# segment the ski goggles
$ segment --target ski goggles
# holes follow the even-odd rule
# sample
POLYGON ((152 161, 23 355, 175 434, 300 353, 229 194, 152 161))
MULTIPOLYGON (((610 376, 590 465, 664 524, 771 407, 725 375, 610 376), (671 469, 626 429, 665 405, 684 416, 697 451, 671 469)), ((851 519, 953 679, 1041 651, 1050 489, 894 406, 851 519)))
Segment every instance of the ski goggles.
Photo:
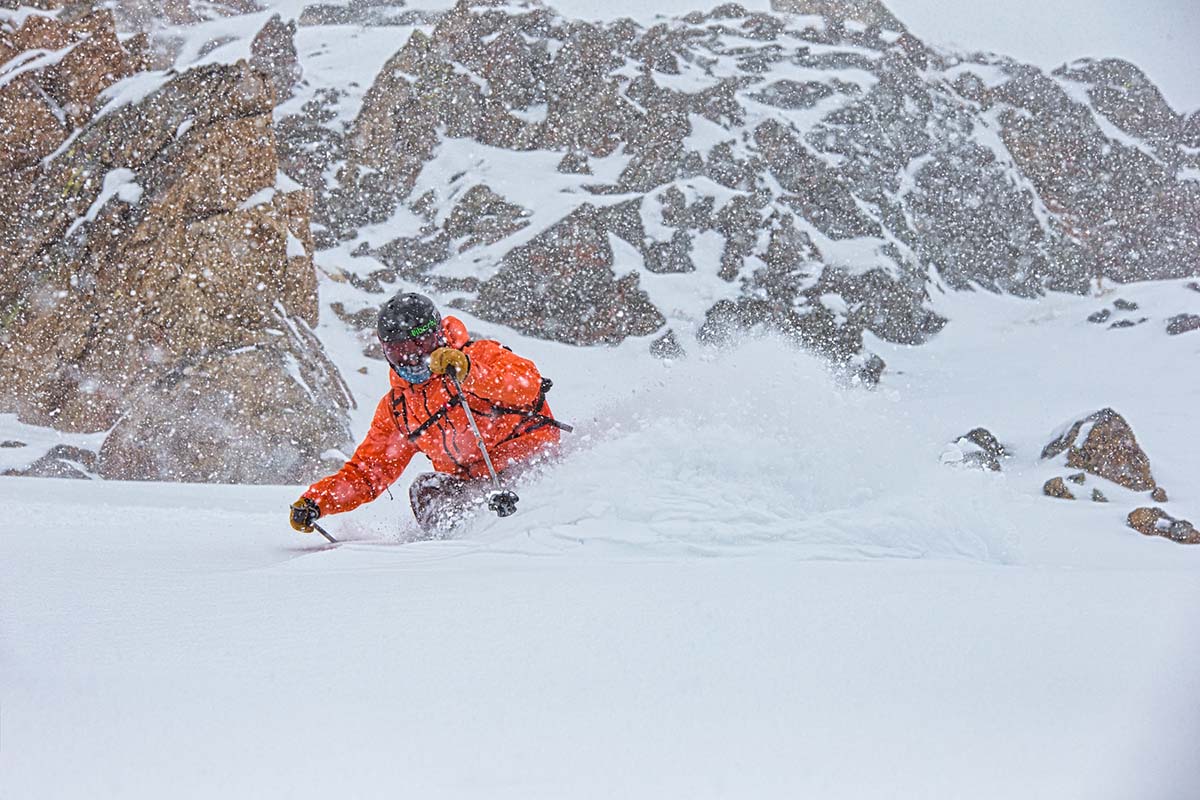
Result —
POLYGON ((436 349, 441 345, 441 331, 435 327, 426 333, 412 338, 389 342, 381 342, 384 354, 389 363, 396 365, 414 366, 419 364, 436 349))

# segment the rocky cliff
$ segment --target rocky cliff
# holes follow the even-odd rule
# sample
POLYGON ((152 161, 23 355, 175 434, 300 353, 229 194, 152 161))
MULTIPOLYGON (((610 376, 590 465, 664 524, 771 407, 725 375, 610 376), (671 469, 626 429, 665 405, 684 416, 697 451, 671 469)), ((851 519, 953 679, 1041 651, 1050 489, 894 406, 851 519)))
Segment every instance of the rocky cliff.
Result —
POLYGON ((73 21, 35 15, 5 34, 3 46, 19 54, 5 64, 6 100, 0 107, 0 129, 23 136, 23 147, 7 149, 0 234, 0 408, 25 422, 79 432, 108 431, 95 470, 105 477, 209 481, 301 480, 318 468, 320 453, 348 442, 344 413, 351 399, 312 332, 317 308, 309 219, 313 196, 304 188, 286 192, 279 182, 272 118, 275 95, 267 76, 244 63, 201 67, 180 75, 147 73, 109 88, 116 79, 134 70, 133 56, 116 41, 111 16, 104 11, 73 21))
POLYGON ((1048 289, 1083 291, 1096 279, 1123 281, 1191 275, 1200 271, 1200 166, 1195 124, 1175 113, 1136 67, 1119 61, 1078 62, 1049 74, 1000 56, 947 54, 927 47, 876 1, 779 0, 780 14, 750 13, 733 3, 644 29, 630 21, 596 24, 566 19, 541 4, 464 2, 424 30, 417 30, 379 72, 349 130, 324 142, 326 170, 307 170, 311 188, 328 192, 316 211, 323 246, 347 242, 385 266, 371 277, 386 282, 401 278, 452 292, 477 315, 538 335, 583 345, 663 332, 673 323, 639 285, 638 276, 714 272, 730 289, 688 333, 711 342, 763 323, 844 361, 859 360, 864 330, 891 341, 920 343, 943 323, 925 307, 928 292, 973 287, 1032 296, 1048 289), (577 176, 532 202, 514 167, 556 183, 542 154, 555 153, 558 173, 577 176), (392 219, 399 208, 417 221, 407 228, 360 229, 392 219))

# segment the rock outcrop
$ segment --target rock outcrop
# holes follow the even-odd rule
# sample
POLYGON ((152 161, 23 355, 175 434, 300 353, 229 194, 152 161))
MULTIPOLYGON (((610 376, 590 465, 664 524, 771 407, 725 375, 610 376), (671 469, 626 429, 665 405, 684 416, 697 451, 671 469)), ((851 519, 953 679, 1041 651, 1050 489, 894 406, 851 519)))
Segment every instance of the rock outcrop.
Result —
MULTIPOLYGON (((320 469, 321 453, 349 442, 344 413, 352 399, 309 328, 316 323, 316 286, 309 229, 312 194, 277 190, 277 161, 271 115, 276 97, 266 75, 244 63, 201 67, 177 77, 142 75, 137 80, 158 84, 139 98, 125 92, 67 137, 65 129, 33 149, 6 184, 5 213, 0 216, 0 305, 4 310, 0 344, 0 408, 29 423, 82 432, 110 431, 94 467, 104 477, 209 481, 301 481, 320 469)), ((76 85, 68 72, 60 91, 91 116, 90 84, 76 85)))
POLYGON ((302 74, 294 39, 297 28, 295 21, 284 23, 279 14, 272 16, 251 42, 250 66, 268 75, 274 91, 276 103, 280 103, 292 97, 296 84, 300 81, 302 74))
POLYGON ((1066 454, 1065 464, 1069 467, 1082 470, 1135 491, 1152 491, 1157 485, 1152 475, 1149 459, 1138 443, 1132 429, 1123 417, 1111 408, 1105 408, 1064 426, 1064 432, 1046 445, 1041 454, 1043 460, 1066 454))
MULTIPOLYGON (((0 175, 15 176, 56 149, 72 129, 91 117, 101 91, 141 67, 137 57, 124 49, 118 40, 112 15, 107 10, 83 14, 64 15, 67 21, 35 14, 26 17, 19 27, 0 28, 0 62, 5 68, 0 77, 0 175)), ((3 189, 10 190, 6 180, 3 189)))
POLYGON ((478 297, 471 310, 482 318, 504 323, 524 333, 577 344, 618 343, 630 335, 649 335, 660 328, 665 320, 639 288, 636 273, 618 277, 613 273, 613 254, 601 214, 586 204, 564 221, 521 248, 510 251, 500 272, 479 287, 478 297))
POLYGON ((644 28, 628 20, 597 24, 565 19, 541 4, 463 1, 439 18, 431 33, 416 32, 378 74, 344 142, 318 141, 325 133, 309 128, 308 149, 288 147, 302 164, 311 152, 325 153, 303 181, 321 194, 315 211, 325 245, 352 239, 404 206, 424 222, 401 234, 360 242, 361 251, 388 266, 367 278, 377 286, 399 278, 455 292, 478 313, 514 324, 537 335, 579 343, 675 331, 677 338, 722 342, 748 327, 766 326, 845 363, 882 364, 861 351, 865 331, 892 342, 921 343, 945 324, 927 305, 929 290, 979 288, 1032 296, 1049 289, 1083 291, 1097 276, 1122 280, 1195 274, 1200 266, 1200 194, 1179 170, 1200 167, 1188 126, 1134 67, 1119 61, 1078 62, 1051 74, 1004 58, 945 54, 924 47, 878 0, 777 0, 773 7, 799 16, 754 13, 732 3, 644 28), (555 281, 607 291, 611 280, 637 281, 640 274, 689 276, 702 270, 731 286, 702 318, 675 318, 640 291, 624 291, 626 316, 640 321, 599 332, 578 322, 606 305, 596 296, 533 309, 499 300, 506 280, 524 280, 513 260, 557 261, 553 231, 569 228, 588 205, 601 217, 602 231, 630 247, 612 268, 606 258, 582 260, 574 271, 613 271, 599 279, 555 273, 555 281), (569 177, 560 191, 529 202, 504 181, 522 163, 569 177), (469 279, 443 276, 443 266, 465 260, 480 266, 469 279), (466 232, 482 226, 487 234, 457 236, 446 227, 450 217, 466 232), (345 162, 332 183, 330 165, 345 162), (1096 173, 1117 176, 1097 185, 1096 173))
MULTIPOLYGON (((508 151, 562 151, 558 171, 588 177, 591 161, 623 154, 627 163, 614 178, 581 181, 596 200, 575 200, 556 222, 503 254, 494 278, 453 288, 478 293, 473 312, 542 336, 578 343, 609 342, 633 335, 661 334, 667 321, 638 288, 637 271, 601 276, 589 273, 611 270, 606 237, 611 234, 634 250, 650 273, 694 273, 697 239, 711 231, 723 239, 721 278, 749 289, 735 309, 713 308, 699 333, 706 342, 724 339, 721 327, 766 324, 844 362, 859 354, 865 328, 893 341, 921 341, 944 322, 923 307, 925 295, 919 267, 892 248, 876 270, 823 268, 823 254, 801 223, 800 213, 824 213, 819 229, 838 238, 881 234, 878 223, 863 215, 846 186, 819 159, 810 165, 823 182, 807 186, 791 161, 809 152, 797 133, 770 119, 745 133, 760 142, 748 156, 724 141, 705 152, 687 143, 699 124, 727 126, 732 140, 747 120, 739 90, 761 80, 751 72, 733 79, 704 78, 698 91, 671 88, 655 75, 693 72, 744 12, 731 6, 645 31, 627 21, 602 26, 567 20, 538 5, 492 9, 489 3, 461 3, 441 19, 430 36, 416 33, 379 74, 347 139, 346 160, 332 201, 318 209, 319 220, 339 238, 351 236, 357 226, 386 218, 398 202, 429 218, 463 217, 439 212, 443 189, 426 190, 421 178, 442 142, 467 140, 508 151), (565 299, 534 309, 513 301, 517 285, 530 275, 529 264, 549 264, 565 299), (580 249, 586 254, 572 267, 563 231, 594 233, 580 249), (719 203, 681 182, 696 175, 728 200, 719 203), (621 66, 632 59, 647 66, 638 78, 622 74, 621 66), (774 198, 763 178, 776 172, 785 193, 774 198), (613 315, 601 331, 596 321, 600 314, 613 315), (606 202, 607 195, 637 199, 606 202)), ((529 223, 511 212, 492 227, 494 236, 456 241, 444 222, 413 237, 373 243, 369 252, 408 280, 419 280, 444 261, 503 242, 529 223)), ((756 42, 775 41, 783 33, 780 19, 762 14, 747 17, 757 27, 756 42)), ((462 181, 454 181, 510 202, 496 186, 462 181)), ((449 186, 446 195, 461 204, 464 190, 449 186)))

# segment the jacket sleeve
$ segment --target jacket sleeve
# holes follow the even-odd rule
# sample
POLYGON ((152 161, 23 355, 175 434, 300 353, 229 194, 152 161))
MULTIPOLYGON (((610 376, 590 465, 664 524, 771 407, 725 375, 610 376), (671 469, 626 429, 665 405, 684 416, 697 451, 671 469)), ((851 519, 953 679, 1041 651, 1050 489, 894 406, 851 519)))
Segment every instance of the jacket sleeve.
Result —
POLYGON ((533 362, 519 356, 492 340, 482 340, 472 343, 464 349, 470 360, 470 368, 462 386, 466 391, 504 406, 518 407, 534 404, 541 390, 541 375, 533 362))
POLYGON ((348 511, 379 496, 400 476, 417 450, 398 429, 392 414, 389 395, 385 395, 378 405, 369 431, 349 461, 336 473, 313 484, 303 495, 317 503, 322 516, 348 511))

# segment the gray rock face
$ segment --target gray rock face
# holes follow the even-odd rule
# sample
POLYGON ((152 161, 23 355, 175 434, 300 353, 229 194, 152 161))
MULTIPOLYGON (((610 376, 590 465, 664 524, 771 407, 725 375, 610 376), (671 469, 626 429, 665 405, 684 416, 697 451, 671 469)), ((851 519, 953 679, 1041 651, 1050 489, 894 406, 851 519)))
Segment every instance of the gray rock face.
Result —
POLYGON ((1174 113, 1135 67, 1120 61, 1077 62, 1052 74, 1002 58, 949 56, 926 48, 877 0, 775 0, 774 9, 819 16, 824 20, 749 12, 733 3, 646 29, 628 20, 601 25, 569 20, 536 3, 461 2, 441 17, 431 35, 415 33, 377 77, 345 142, 345 165, 316 217, 336 238, 345 239, 404 205, 431 222, 422 230, 366 248, 390 268, 372 280, 408 279, 462 292, 479 314, 541 336, 579 343, 654 333, 653 323, 716 342, 730 326, 770 326, 842 361, 857 356, 865 330, 893 342, 921 343, 945 323, 927 308, 929 288, 983 289, 1032 296, 1049 289, 1081 291, 1098 275, 1120 281, 1200 273, 1200 183, 1176 178, 1184 167, 1200 167, 1200 157, 1188 149, 1195 123, 1174 113), (555 173, 581 176, 583 190, 556 195, 562 214, 530 231, 536 211, 469 170, 440 185, 434 177, 444 148, 464 141, 516 154, 555 152, 555 173), (648 308, 645 294, 627 290, 622 324, 598 328, 590 315, 607 304, 615 274, 687 275, 704 263, 698 242, 720 235, 720 272, 740 299, 720 301, 691 329, 648 308), (641 262, 613 264, 608 254, 574 259, 556 245, 554 233, 618 195, 626 221, 608 230, 636 250, 641 262), (529 265, 554 263, 553 286, 567 293, 534 313, 516 294, 546 277, 529 265), (495 266, 481 278, 449 282, 436 274, 440 265, 464 258, 495 266), (596 173, 597 164, 612 156, 625 159, 619 172, 596 173))
POLYGON ((505 323, 524 333, 576 344, 618 343, 628 336, 649 335, 660 328, 665 320, 639 289, 636 274, 618 278, 612 272, 613 253, 607 239, 607 221, 594 208, 584 205, 571 216, 524 247, 511 250, 498 274, 481 285, 472 311, 485 319, 505 323))

